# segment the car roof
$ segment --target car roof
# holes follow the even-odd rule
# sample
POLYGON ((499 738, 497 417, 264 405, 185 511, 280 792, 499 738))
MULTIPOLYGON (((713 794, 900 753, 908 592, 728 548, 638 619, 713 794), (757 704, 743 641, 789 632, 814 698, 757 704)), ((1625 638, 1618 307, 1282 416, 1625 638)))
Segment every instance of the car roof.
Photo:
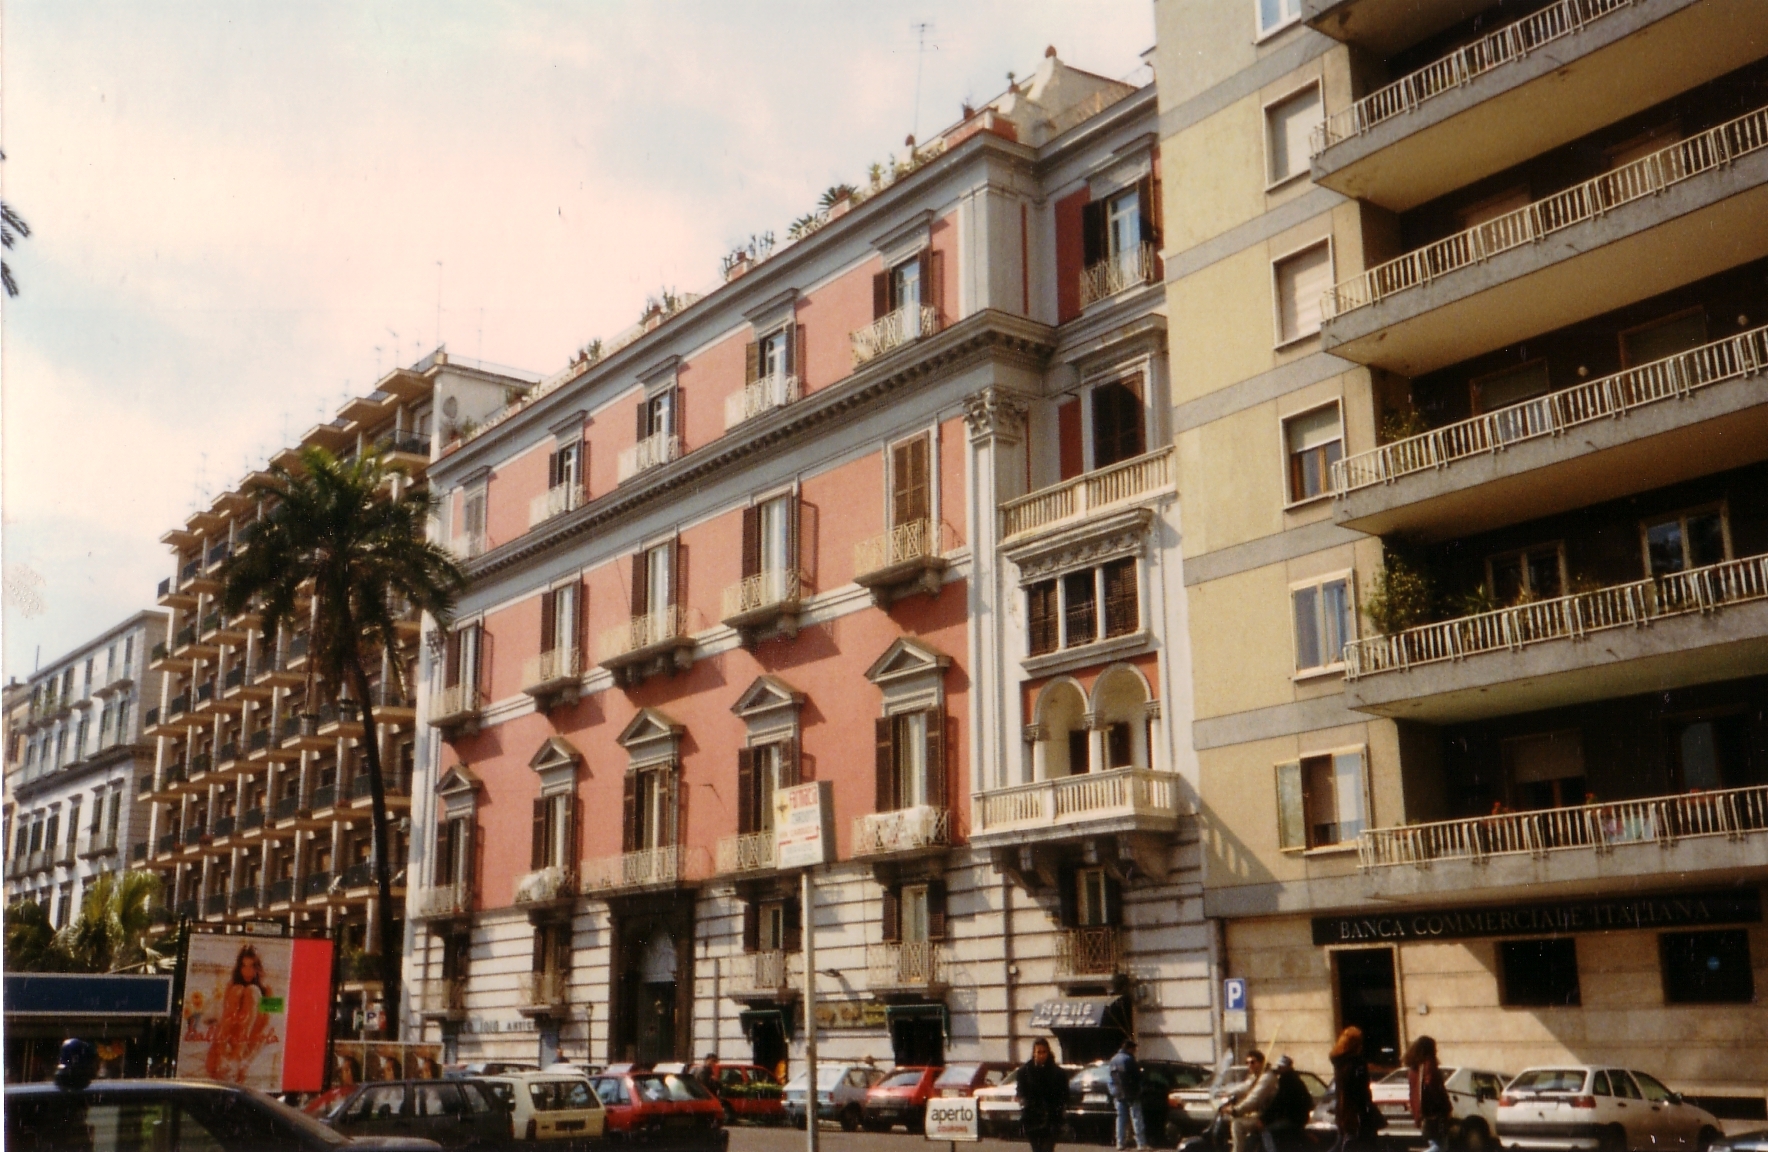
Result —
POLYGON ((96 1091, 150 1094, 161 1093, 174 1089, 216 1091, 236 1093, 245 1091, 244 1087, 209 1080, 190 1078, 154 1079, 114 1079, 94 1080, 86 1089, 65 1089, 51 1082, 41 1082, 5 1085, 6 1096, 71 1095, 81 1091, 96 1091))

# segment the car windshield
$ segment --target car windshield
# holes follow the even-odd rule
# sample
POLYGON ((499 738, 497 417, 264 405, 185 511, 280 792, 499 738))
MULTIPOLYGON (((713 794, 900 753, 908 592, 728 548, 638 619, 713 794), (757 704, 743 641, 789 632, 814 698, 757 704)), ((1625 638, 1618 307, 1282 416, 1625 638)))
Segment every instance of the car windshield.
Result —
POLYGON ((263 1091, 253 1088, 244 1089, 256 1103, 274 1112, 280 1120, 288 1126, 328 1145, 341 1146, 349 1144, 351 1139, 299 1110, 281 1103, 263 1091))
POLYGON ((709 1094, 696 1082, 677 1073, 637 1075, 632 1078, 638 1098, 645 1102, 686 1101, 711 1099, 709 1094))
POLYGON ((918 1069, 894 1072, 879 1084, 879 1088, 913 1087, 920 1083, 922 1076, 922 1071, 918 1069))
POLYGON ((1229 1067, 1218 1073, 1211 1081, 1209 1086, 1212 1091, 1220 1091, 1233 1089, 1242 1085, 1250 1079, 1250 1071, 1242 1064, 1237 1064, 1229 1067))
POLYGON ((1508 1086, 1507 1092, 1547 1093, 1552 1092, 1578 1093, 1583 1090, 1587 1073, 1581 1069, 1536 1069, 1523 1072, 1508 1086))
POLYGON ((949 1063, 935 1081, 935 1087, 961 1087, 969 1085, 975 1078, 981 1066, 977 1063, 949 1063))
MULTIPOLYGON (((840 1084, 847 1070, 840 1066, 818 1065, 818 1091, 831 1091, 840 1084)), ((808 1077, 807 1073, 801 1073, 791 1079, 786 1087, 789 1092, 795 1090, 801 1092, 805 1089, 808 1077)))
POLYGON ((1109 1067, 1102 1063, 1089 1066, 1076 1074, 1071 1081, 1071 1088, 1078 1090, 1101 1087, 1109 1083, 1109 1067))
POLYGON ((1327 1095, 1330 1090, 1329 1085, 1316 1075, 1308 1072, 1297 1073, 1308 1088, 1312 1096, 1317 1100, 1327 1095))

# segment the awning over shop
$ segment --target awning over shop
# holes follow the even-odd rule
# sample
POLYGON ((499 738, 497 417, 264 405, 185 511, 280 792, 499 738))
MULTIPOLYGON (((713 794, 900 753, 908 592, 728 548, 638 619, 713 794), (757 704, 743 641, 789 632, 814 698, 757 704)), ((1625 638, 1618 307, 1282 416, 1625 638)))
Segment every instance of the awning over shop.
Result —
POLYGON ((13 974, 4 976, 5 1017, 142 1017, 169 1016, 172 1004, 172 976, 164 975, 13 974))
POLYGON ((924 1003, 920 1004, 886 1005, 885 1009, 887 1025, 893 1026, 897 1021, 924 1019, 935 1019, 939 1021, 944 1032, 950 1036, 949 1011, 945 1003, 924 1003))
POLYGON ((1130 1017, 1128 1005, 1123 996, 1100 998, 1062 998, 1040 1002, 1033 1007, 1029 1026, 1053 1031, 1082 1028, 1108 1028, 1127 1033, 1130 1029, 1130 1017))
POLYGON ((756 1009, 739 1012, 738 1017, 740 1027, 745 1037, 753 1043, 754 1030, 758 1026, 772 1025, 779 1028, 783 1037, 788 1041, 794 1038, 795 1013, 779 1009, 756 1009))

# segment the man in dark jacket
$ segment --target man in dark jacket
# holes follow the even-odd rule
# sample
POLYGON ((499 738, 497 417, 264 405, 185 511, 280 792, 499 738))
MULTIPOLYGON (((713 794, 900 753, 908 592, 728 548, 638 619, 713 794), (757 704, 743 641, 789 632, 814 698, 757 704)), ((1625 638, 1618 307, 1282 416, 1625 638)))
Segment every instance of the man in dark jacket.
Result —
POLYGON ((1136 1149, 1142 1152, 1151 1148, 1147 1138, 1142 1094, 1143 1086, 1143 1073, 1136 1056, 1137 1043, 1131 1035, 1124 1040, 1119 1052, 1109 1061, 1109 1090, 1116 1109, 1116 1147, 1121 1151, 1132 1147, 1128 1142, 1133 1128, 1136 1149))
POLYGON ((1293 1146, 1305 1130, 1315 1104, 1313 1097, 1300 1075, 1295 1071, 1290 1057, 1282 1056, 1276 1064, 1277 1085, 1274 1097, 1261 1113, 1264 1130, 1263 1134, 1266 1152, 1275 1152, 1279 1142, 1293 1146))
POLYGON ((1020 1068, 1015 1077, 1016 1095, 1021 1104, 1021 1122, 1023 1131, 1033 1152, 1052 1152, 1062 1132, 1068 1097, 1068 1074, 1055 1062, 1049 1041, 1039 1038, 1033 1042, 1032 1059, 1020 1068))

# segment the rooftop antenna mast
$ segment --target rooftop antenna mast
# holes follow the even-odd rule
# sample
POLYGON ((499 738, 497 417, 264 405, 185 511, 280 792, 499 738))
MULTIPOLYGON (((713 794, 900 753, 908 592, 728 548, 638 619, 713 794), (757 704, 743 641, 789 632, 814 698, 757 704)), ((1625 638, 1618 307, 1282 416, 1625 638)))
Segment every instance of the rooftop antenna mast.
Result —
POLYGON ((930 21, 910 25, 917 36, 917 70, 914 101, 914 110, 912 120, 911 135, 918 141, 919 135, 918 126, 919 104, 923 64, 926 47, 926 34, 935 27, 930 21))
POLYGON ((439 348, 441 344, 440 335, 440 321, 442 309, 443 262, 439 260, 435 262, 438 270, 435 336, 434 347, 439 348))

